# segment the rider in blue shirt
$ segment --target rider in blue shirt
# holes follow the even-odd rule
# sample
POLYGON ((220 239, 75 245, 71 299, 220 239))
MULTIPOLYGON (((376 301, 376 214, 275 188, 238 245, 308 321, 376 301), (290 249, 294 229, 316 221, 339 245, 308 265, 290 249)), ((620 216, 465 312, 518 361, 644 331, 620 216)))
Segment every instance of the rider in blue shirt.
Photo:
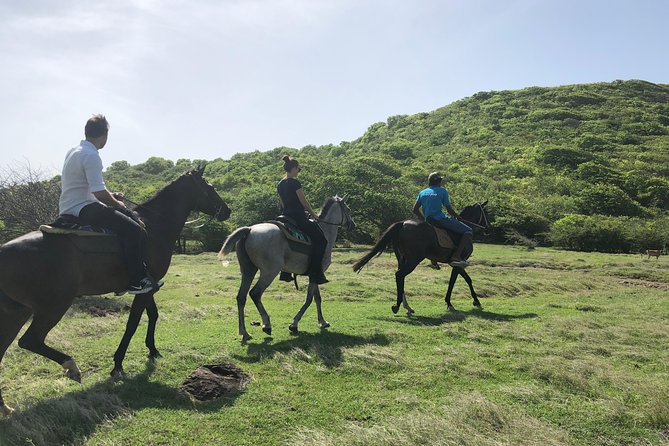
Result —
POLYGON ((419 193, 413 209, 413 213, 424 219, 429 223, 437 227, 449 230, 461 236, 460 241, 455 251, 452 256, 450 264, 455 267, 465 267, 469 265, 467 261, 462 259, 461 255, 464 248, 471 240, 473 236, 473 232, 471 228, 459 220, 460 216, 455 212, 450 201, 448 191, 442 187, 443 177, 437 172, 433 172, 428 177, 428 187, 419 193), (451 217, 447 216, 443 211, 445 207, 451 217), (419 212, 422 206, 422 214, 419 212))

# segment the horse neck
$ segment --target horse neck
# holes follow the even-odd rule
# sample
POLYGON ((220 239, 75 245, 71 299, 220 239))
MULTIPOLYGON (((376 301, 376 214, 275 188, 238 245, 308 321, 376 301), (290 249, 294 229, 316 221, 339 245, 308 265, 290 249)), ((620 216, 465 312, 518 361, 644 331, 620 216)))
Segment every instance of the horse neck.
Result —
POLYGON ((461 214, 462 217, 473 223, 477 223, 478 224, 481 219, 481 210, 476 207, 478 206, 468 206, 461 214))
POLYGON ((188 217, 193 208, 193 205, 186 195, 179 190, 177 181, 158 193, 156 196, 138 207, 137 211, 146 225, 149 238, 162 240, 171 250, 179 236, 188 217))
MULTIPOLYGON (((328 259, 331 255, 332 250, 338 234, 338 230, 339 226, 336 224, 326 224, 322 222, 319 224, 325 236, 327 241, 327 245, 325 255, 328 259)), ((322 220, 331 223, 330 218, 335 208, 334 204, 323 218, 322 220)))

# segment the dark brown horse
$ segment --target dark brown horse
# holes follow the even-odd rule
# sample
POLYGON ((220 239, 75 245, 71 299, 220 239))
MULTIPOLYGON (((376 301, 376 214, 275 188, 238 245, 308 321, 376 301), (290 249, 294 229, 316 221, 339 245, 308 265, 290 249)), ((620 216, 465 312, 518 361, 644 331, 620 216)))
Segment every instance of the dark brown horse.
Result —
MULTIPOLYGON (((374 257, 381 254, 385 249, 392 246, 398 261, 398 269, 396 273, 397 301, 392 308, 393 313, 397 313, 401 303, 410 314, 414 312, 407 301, 404 289, 405 277, 410 274, 423 259, 427 258, 434 261, 447 263, 453 253, 453 248, 442 248, 438 243, 434 228, 427 223, 411 220, 397 222, 388 227, 374 247, 352 267, 357 273, 374 257)), ((475 228, 489 228, 489 223, 485 210, 486 202, 465 207, 460 215, 464 222, 475 228)), ((473 287, 471 278, 464 268, 458 267, 453 267, 445 300, 449 310, 454 310, 450 300, 453 288, 458 276, 462 276, 469 286, 475 307, 482 307, 473 287)), ((470 243, 463 251, 462 258, 466 260, 470 257, 473 251, 473 244, 470 243)), ((454 240, 456 246, 459 240, 454 240)))
MULTIPOLYGON (((19 341, 19 346, 52 360, 61 365, 70 379, 81 381, 81 373, 72 357, 46 345, 45 339, 50 330, 61 320, 76 296, 125 291, 129 280, 116 237, 79 237, 92 240, 83 242, 99 247, 92 250, 81 250, 81 240, 76 241, 69 235, 44 234, 37 230, 0 246, 0 360, 23 326, 32 314, 32 322, 19 341), (94 239, 108 239, 115 247, 100 248, 100 242, 94 239)), ((229 218, 230 210, 213 188, 202 176, 203 168, 186 173, 158 192, 155 197, 135 209, 145 223, 148 235, 147 264, 150 273, 156 281, 165 276, 170 264, 174 245, 191 211, 199 211, 221 220, 229 218)), ((111 375, 123 374, 122 363, 130 341, 145 309, 149 319, 146 342, 151 360, 161 356, 155 346, 155 329, 158 313, 153 292, 134 296, 125 332, 114 357, 115 365, 111 375)), ((0 409, 5 415, 12 411, 4 402, 0 390, 0 409)))

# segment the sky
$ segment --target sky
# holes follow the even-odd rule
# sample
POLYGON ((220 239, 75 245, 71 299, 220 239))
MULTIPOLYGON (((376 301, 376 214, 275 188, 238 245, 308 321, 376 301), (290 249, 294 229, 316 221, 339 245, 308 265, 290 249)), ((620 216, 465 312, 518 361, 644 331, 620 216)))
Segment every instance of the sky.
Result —
POLYGON ((669 84, 669 58, 667 54, 669 1, 663 0, 155 0, 115 0, 111 2, 33 0, 0 3, 0 168, 23 166, 59 174, 66 151, 81 141, 86 120, 94 113, 105 113, 111 125, 108 145, 100 152, 105 166, 122 159, 136 165, 155 155, 172 160, 229 158, 235 153, 289 146, 337 144, 359 138, 370 125, 396 115, 430 111, 482 91, 634 79, 669 84))

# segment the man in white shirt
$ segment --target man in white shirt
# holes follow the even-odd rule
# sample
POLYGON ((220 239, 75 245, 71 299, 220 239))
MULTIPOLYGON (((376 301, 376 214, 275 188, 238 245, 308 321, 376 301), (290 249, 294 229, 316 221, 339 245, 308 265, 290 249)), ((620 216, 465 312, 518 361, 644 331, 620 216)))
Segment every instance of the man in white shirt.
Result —
POLYGON ((69 214, 79 218, 80 223, 108 228, 117 234, 121 242, 130 280, 128 292, 132 294, 141 294, 158 288, 147 275, 144 264, 145 259, 147 234, 141 224, 131 217, 131 213, 122 201, 123 195, 119 193, 110 193, 106 187, 102 175, 103 166, 98 151, 106 145, 109 127, 105 116, 98 114, 88 120, 85 127, 85 140, 68 152, 64 164, 61 178, 62 188, 59 204, 59 215, 69 214))

